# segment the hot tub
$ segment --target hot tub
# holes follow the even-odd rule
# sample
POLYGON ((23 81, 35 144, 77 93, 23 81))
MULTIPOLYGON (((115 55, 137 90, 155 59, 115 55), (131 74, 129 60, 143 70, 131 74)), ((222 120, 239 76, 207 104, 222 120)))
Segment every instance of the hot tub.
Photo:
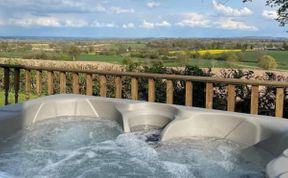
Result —
MULTIPOLYGON (((42 122, 46 122, 54 118, 64 117, 68 116, 72 117, 77 116, 81 117, 100 118, 117 123, 125 133, 136 132, 143 130, 158 129, 160 133, 159 144, 168 142, 171 140, 195 138, 214 138, 226 140, 243 145, 243 152, 251 147, 263 150, 271 155, 271 158, 266 166, 265 175, 272 178, 280 178, 288 177, 288 120, 270 117, 220 111, 189 107, 144 102, 127 100, 77 95, 55 95, 25 102, 21 104, 10 105, 0 108, 0 140, 4 140, 11 137, 16 133, 26 128, 42 122)), ((5 160, 1 155, 1 148, 0 150, 0 177, 10 177, 10 175, 6 175, 5 170, 1 170, 1 164, 5 165, 5 160)), ((175 172, 178 170, 177 165, 169 164, 169 170, 176 166, 175 172)), ((78 129, 70 132, 70 134, 80 134, 78 129)), ((97 129, 97 127, 91 129, 97 129)))

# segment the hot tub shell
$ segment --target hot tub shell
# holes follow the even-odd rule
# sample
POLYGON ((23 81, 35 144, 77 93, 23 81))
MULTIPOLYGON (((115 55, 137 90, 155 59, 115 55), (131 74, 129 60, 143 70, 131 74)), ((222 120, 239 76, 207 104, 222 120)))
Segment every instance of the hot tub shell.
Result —
POLYGON ((21 104, 8 105, 0 108, 0 138, 4 138, 9 136, 21 129, 42 120, 53 118, 60 116, 81 116, 98 117, 115 121, 119 123, 125 132, 137 131, 146 128, 162 128, 161 141, 164 141, 175 138, 200 137, 216 137, 231 140, 238 143, 244 144, 248 147, 255 146, 260 148, 272 154, 274 159, 270 161, 266 168, 267 177, 274 178, 281 178, 288 177, 288 120, 279 118, 238 113, 205 109, 200 108, 171 105, 128 100, 78 95, 55 95, 25 102, 21 104))

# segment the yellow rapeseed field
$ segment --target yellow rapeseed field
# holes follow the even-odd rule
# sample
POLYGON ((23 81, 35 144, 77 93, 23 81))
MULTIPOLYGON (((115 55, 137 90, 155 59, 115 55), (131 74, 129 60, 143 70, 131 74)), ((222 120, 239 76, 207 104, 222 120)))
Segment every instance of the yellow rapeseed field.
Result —
MULTIPOLYGON (((210 49, 208 50, 196 50, 190 51, 191 54, 195 54, 197 53, 201 55, 210 54, 214 55, 216 54, 220 54, 234 52, 240 52, 243 50, 239 49, 210 49)), ((186 52, 184 51, 170 51, 169 53, 173 55, 174 54, 179 54, 183 53, 182 54, 186 52)))

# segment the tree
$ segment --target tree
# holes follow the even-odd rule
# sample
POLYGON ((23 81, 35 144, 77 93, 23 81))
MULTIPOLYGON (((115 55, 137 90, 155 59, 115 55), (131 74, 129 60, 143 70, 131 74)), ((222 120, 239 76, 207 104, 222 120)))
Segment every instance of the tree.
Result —
POLYGON ((229 67, 234 67, 236 64, 237 63, 239 62, 238 56, 234 53, 228 53, 226 59, 226 63, 227 63, 229 67))
MULTIPOLYGON (((278 16, 276 20, 280 23, 281 26, 286 26, 284 25, 288 24, 288 1, 286 0, 266 0, 266 4, 267 6, 276 7, 277 9, 277 14, 278 16)), ((243 0, 243 2, 251 1, 253 0, 243 0)))
POLYGON ((267 70, 269 69, 273 69, 277 68, 278 65, 276 61, 272 56, 268 55, 264 55, 260 57, 259 56, 258 62, 260 67, 267 70))
POLYGON ((287 42, 283 42, 282 47, 284 50, 288 51, 288 46, 287 42))
POLYGON ((7 52, 9 47, 9 46, 8 42, 4 41, 0 43, 0 51, 2 51, 7 52))
POLYGON ((69 55, 72 56, 73 61, 75 61, 80 54, 81 53, 81 49, 74 45, 70 46, 70 47, 68 51, 69 55))

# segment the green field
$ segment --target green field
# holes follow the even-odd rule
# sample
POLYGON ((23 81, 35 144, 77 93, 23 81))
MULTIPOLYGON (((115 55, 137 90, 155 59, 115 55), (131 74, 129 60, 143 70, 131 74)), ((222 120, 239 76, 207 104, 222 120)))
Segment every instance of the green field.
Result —
POLYGON ((278 65, 278 69, 284 70, 288 70, 288 51, 265 51, 261 52, 245 52, 244 55, 244 61, 246 61, 241 64, 246 65, 253 67, 257 67, 257 57, 264 54, 273 56, 276 60, 278 65))

